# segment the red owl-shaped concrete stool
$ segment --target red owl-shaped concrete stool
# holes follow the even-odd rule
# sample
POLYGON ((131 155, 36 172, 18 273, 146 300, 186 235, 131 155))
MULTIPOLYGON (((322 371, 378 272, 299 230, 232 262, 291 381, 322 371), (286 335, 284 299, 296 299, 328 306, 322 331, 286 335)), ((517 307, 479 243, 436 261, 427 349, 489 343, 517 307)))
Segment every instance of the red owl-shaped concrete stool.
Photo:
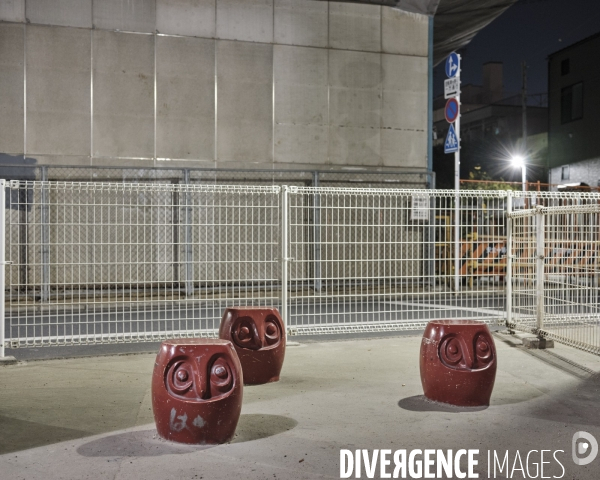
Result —
POLYGON ((244 381, 245 385, 255 385, 278 381, 284 360, 286 340, 283 322, 276 308, 266 307, 230 307, 225 310, 220 326, 219 337, 232 342, 242 365, 244 381))
POLYGON ((420 374, 425 397, 434 401, 460 406, 488 406, 494 385, 497 366, 495 345, 487 325, 481 322, 469 321, 439 320, 429 322, 423 335, 420 353, 420 374))
POLYGON ((179 339, 163 341, 156 359, 152 381, 152 406, 158 434, 163 438, 181 443, 198 444, 217 444, 229 441, 234 435, 241 411, 243 391, 243 379, 241 365, 231 342, 218 339, 179 339))

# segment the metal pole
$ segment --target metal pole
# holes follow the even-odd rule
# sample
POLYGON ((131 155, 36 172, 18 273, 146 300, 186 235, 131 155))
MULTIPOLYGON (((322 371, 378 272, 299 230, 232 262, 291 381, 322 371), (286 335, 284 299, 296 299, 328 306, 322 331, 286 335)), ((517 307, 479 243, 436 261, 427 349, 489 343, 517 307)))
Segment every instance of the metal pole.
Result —
POLYGON ((506 284, 506 311, 507 315, 506 320, 506 326, 509 327, 512 323, 512 262, 513 254, 512 256, 513 248, 513 220, 510 215, 512 212, 512 192, 508 190, 507 194, 506 205, 507 223, 506 268, 506 274, 505 278, 506 284))
POLYGON ((288 186, 284 185, 281 188, 281 222, 280 226, 281 230, 281 273, 282 277, 281 294, 281 314, 285 330, 287 331, 288 319, 288 186))
MULTIPOLYGON (((320 223, 320 194, 316 192, 313 196, 313 253, 314 269, 313 273, 314 277, 313 281, 314 281, 313 285, 315 292, 320 292, 322 287, 321 272, 320 223)), ((313 172, 313 187, 319 187, 319 172, 313 172)))
POLYGON ((43 181, 41 193, 41 233, 42 237, 41 241, 42 265, 42 280, 40 300, 43 302, 48 302, 50 298, 50 235, 49 222, 50 224, 49 197, 48 172, 48 167, 44 166, 42 169, 42 181, 43 181))
POLYGON ((6 180, 2 179, 0 181, 0 358, 5 358, 5 259, 6 217, 5 208, 6 180))
POLYGON ((522 177, 522 188, 524 192, 527 190, 526 168, 526 164, 528 156, 527 147, 527 66, 525 60, 522 63, 523 85, 522 83, 522 146, 523 150, 522 177))
MULTIPOLYGON (((460 288, 460 280, 459 276, 460 266, 460 195, 460 187, 460 112, 455 121, 455 128, 458 144, 458 148, 455 154, 455 207, 454 230, 454 241, 455 245, 454 252, 454 288, 455 292, 458 292, 460 288)), ((456 99, 460 108, 460 94, 456 98, 456 99)), ((460 70, 457 74, 460 75, 460 70)))
POLYGON ((536 307, 537 329, 538 331, 543 329, 544 315, 545 315, 544 306, 544 249, 545 217, 539 208, 535 215, 536 219, 536 307))
POLYGON ((186 187, 184 194, 184 204, 185 240, 185 290, 186 296, 193 295, 194 291, 193 278, 193 259, 192 236, 192 224, 191 215, 190 194, 187 188, 189 185, 190 173, 188 169, 184 169, 184 183, 186 187))

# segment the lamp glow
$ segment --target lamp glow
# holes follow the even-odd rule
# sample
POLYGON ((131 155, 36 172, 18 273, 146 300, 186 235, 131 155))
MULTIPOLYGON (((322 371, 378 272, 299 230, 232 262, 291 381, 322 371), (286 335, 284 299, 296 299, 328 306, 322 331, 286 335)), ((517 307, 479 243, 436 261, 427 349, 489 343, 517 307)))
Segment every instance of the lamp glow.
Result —
POLYGON ((515 168, 521 168, 522 178, 522 190, 525 191, 527 187, 526 182, 526 164, 525 159, 523 156, 519 155, 513 155, 511 158, 512 163, 515 168))
POLYGON ((522 168, 524 165, 524 159, 522 156, 518 155, 514 155, 511 159, 512 163, 515 168, 522 168))

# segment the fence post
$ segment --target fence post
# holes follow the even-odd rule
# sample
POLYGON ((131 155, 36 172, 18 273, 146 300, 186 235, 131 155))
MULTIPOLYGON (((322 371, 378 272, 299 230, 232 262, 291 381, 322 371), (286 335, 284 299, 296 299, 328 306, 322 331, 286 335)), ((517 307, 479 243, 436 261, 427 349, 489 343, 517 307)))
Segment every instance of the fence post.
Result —
POLYGON ((5 258, 6 221, 5 203, 6 189, 6 180, 2 179, 0 181, 0 358, 5 358, 5 265, 6 267, 5 258))
POLYGON ((457 188, 455 192, 454 224, 454 290, 455 294, 458 294, 460 287, 460 279, 459 275, 460 271, 460 260, 461 262, 460 253, 460 239, 461 217, 460 205, 461 201, 459 190, 457 188))
MULTIPOLYGON (((320 292, 322 287, 321 274, 321 256, 320 233, 320 193, 314 193, 313 198, 313 260, 314 264, 313 271, 313 287, 316 292, 320 292)), ((313 172, 313 187, 319 187, 319 176, 318 172, 313 172)))
POLYGON ((512 210, 512 191, 508 190, 507 193, 506 204, 507 226, 506 262, 506 274, 505 278, 506 286, 506 326, 510 328, 512 323, 512 270, 513 248, 513 220, 511 216, 512 210))
POLYGON ((281 225, 280 223, 281 233, 280 237, 281 241, 281 274, 282 278, 281 293, 281 314, 285 330, 287 331, 288 321, 288 186, 284 185, 281 188, 281 225))
POLYGON ((48 167, 43 165, 42 172, 41 209, 41 237, 42 275, 42 280, 40 300, 43 302, 48 302, 50 298, 50 234, 49 187, 47 183, 48 181, 48 167))
POLYGON ((192 233, 191 211, 189 185, 190 174, 189 169, 184 169, 184 182, 186 189, 183 194, 184 198, 184 223, 185 231, 184 235, 185 249, 185 292, 186 296, 193 295, 194 291, 193 278, 193 264, 192 233))
POLYGON ((545 312, 544 303, 544 256, 545 252, 544 250, 545 244, 544 240, 545 221, 544 215, 541 209, 537 207, 535 218, 536 216, 536 317, 537 323, 536 327, 538 331, 543 329, 543 325, 545 312))

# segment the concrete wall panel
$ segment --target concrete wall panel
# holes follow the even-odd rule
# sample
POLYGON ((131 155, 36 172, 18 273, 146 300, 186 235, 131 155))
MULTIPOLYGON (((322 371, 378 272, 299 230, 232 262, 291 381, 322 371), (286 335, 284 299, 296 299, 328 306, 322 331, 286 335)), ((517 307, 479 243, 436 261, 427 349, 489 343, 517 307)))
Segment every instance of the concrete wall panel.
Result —
POLYGON ((90 100, 91 40, 89 31, 76 28, 28 26, 26 38, 27 77, 26 81, 27 97, 26 113, 27 117, 27 153, 55 155, 90 155, 90 100))
POLYGON ((0 3, 0 21, 17 22, 25 22, 25 0, 2 0, 0 3))
POLYGON ((302 125, 276 124, 274 133, 275 137, 274 152, 276 163, 293 164, 297 165, 302 164, 323 165, 328 163, 329 127, 325 125, 302 125))
POLYGON ((214 159, 215 119, 215 75, 214 71, 215 59, 215 41, 209 39, 174 37, 157 37, 157 136, 156 141, 157 157, 183 159, 214 159))
POLYGON ((331 50, 329 55, 330 109, 330 125, 340 126, 365 127, 380 128, 381 118, 381 54, 331 50))
POLYGON ((95 30, 93 40, 94 94, 93 143, 94 155, 101 156, 130 157, 152 157, 154 153, 154 40, 152 36, 101 31, 95 30))
POLYGON ((381 11, 382 7, 374 5, 352 4, 344 3, 330 2, 329 7, 329 46, 332 48, 365 51, 381 51, 381 11))
POLYGON ((159 33, 210 38, 214 38, 216 33, 216 0, 156 0, 156 28, 159 33))
POLYGON ((427 135, 425 131, 388 130, 382 128, 381 133, 381 149, 383 165, 388 167, 427 168, 427 135))
POLYGON ((285 46, 275 45, 274 50, 275 113, 275 124, 311 124, 322 125, 327 124, 328 118, 328 54, 326 50, 313 48, 285 46))
POLYGON ((428 56, 429 17, 425 15, 410 13, 395 9, 382 7, 382 48, 385 53, 412 55, 424 57, 428 56))
POLYGON ((273 98, 272 72, 273 66, 273 45, 266 45, 225 41, 217 41, 217 87, 218 91, 217 112, 217 157, 218 161, 272 162, 273 142, 272 130, 273 98))
POLYGON ((93 23, 96 28, 103 29, 137 32, 142 32, 153 33, 156 29, 156 7, 155 0, 104 0, 93 2, 93 23))
POLYGON ((24 37, 24 25, 0 24, 0 146, 0 153, 23 153, 24 149, 24 37))
POLYGON ((92 28, 92 0, 26 0, 26 17, 29 22, 37 24, 92 28))
POLYGON ((305 46, 328 47, 328 3, 319 1, 275 0, 274 9, 274 40, 276 44, 300 45, 305 46))
POLYGON ((427 111, 428 105, 427 90, 422 87, 427 84, 428 76, 428 58, 394 55, 382 55, 383 93, 382 127, 387 128, 417 130, 427 130, 427 111))
POLYGON ((329 159, 332 164, 341 165, 366 166, 377 166, 381 164, 380 143, 380 130, 375 128, 345 127, 331 126, 329 132, 330 137, 329 148, 329 159))
POLYGON ((273 43, 273 0, 217 0, 217 37, 221 39, 237 40, 253 42, 273 43))

